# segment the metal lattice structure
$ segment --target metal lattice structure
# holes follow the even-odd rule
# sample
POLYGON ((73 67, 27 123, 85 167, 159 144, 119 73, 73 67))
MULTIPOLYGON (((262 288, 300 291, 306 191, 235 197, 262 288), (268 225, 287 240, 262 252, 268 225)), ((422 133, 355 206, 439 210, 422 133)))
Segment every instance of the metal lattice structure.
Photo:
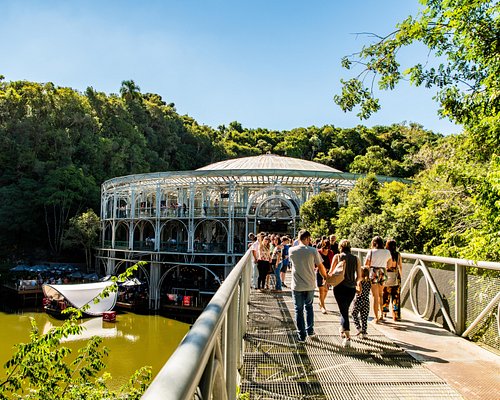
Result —
MULTIPOLYGON (((267 154, 259 156, 223 161, 192 171, 148 173, 114 178, 103 183, 101 198, 102 239, 99 251, 99 257, 107 274, 113 274, 123 264, 127 265, 140 260, 147 260, 150 266, 145 279, 149 282, 150 306, 155 309, 160 308, 161 282, 170 282, 164 275, 174 266, 179 267, 171 272, 174 279, 179 278, 188 266, 208 268, 222 280, 246 250, 246 238, 250 232, 268 231, 295 236, 300 217, 299 212, 300 206, 312 196, 322 192, 336 192, 338 204, 346 204, 348 193, 361 175, 343 172, 319 163, 267 154)), ((212 294, 219 285, 205 271, 202 280, 210 279, 211 283, 202 288, 208 294, 212 294)), ((391 181, 397 178, 377 177, 381 181, 391 181)))

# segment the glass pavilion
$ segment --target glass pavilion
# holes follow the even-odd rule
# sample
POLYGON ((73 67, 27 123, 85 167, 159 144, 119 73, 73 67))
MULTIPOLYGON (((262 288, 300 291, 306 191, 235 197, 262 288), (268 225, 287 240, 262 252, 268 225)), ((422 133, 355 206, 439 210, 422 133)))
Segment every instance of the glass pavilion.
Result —
MULTIPOLYGON (((114 178, 103 183, 101 197, 102 239, 98 256, 106 273, 111 274, 140 260, 148 262, 148 267, 142 267, 142 277, 149 285, 150 308, 156 309, 160 307, 160 300, 165 290, 183 289, 195 282, 199 288, 216 287, 246 250, 248 234, 262 231, 295 236, 300 218, 299 213, 300 206, 312 196, 322 192, 335 192, 340 206, 346 203, 348 193, 360 175, 342 172, 328 166, 310 161, 268 154, 257 156, 221 161, 193 171, 163 172, 134 175, 114 178), (203 271, 203 276, 198 276, 192 268, 203 271), (188 274, 194 274, 191 280, 188 274)), ((393 180, 394 178, 378 177, 382 180, 393 180)))

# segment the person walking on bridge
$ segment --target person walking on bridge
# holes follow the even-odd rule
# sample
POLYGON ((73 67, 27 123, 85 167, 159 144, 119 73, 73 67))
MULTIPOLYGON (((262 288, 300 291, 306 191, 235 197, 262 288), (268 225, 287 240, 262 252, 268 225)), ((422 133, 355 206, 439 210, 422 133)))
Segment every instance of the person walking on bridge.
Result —
MULTIPOLYGON (((325 300, 327 296, 329 287, 325 279, 321 275, 318 269, 317 274, 317 285, 319 292, 319 301, 320 311, 324 314, 328 313, 327 312, 325 304, 325 300)), ((330 248, 330 244, 329 240, 325 239, 321 241, 321 242, 318 248, 317 248, 319 253, 322 258, 324 265, 330 266, 332 262, 334 255, 333 251, 330 248)))
POLYGON ((340 315, 340 332, 342 339, 342 346, 347 347, 351 344, 350 339, 349 309, 356 293, 356 288, 360 286, 362 278, 361 265, 359 258, 351 253, 351 247, 350 242, 346 239, 342 239, 339 244, 339 249, 340 253, 334 256, 329 274, 333 274, 336 266, 339 262, 344 262, 344 280, 332 289, 339 308, 340 315))
POLYGON ((258 233, 257 236, 250 237, 250 234, 249 237, 251 241, 252 241, 249 246, 252 252, 253 261, 252 270, 252 288, 257 289, 258 283, 258 266, 257 268, 258 260, 258 250, 264 236, 264 234, 262 233, 258 233))
POLYGON ((297 326, 298 341, 302 343, 306 340, 306 335, 311 336, 315 336, 314 327, 314 315, 313 310, 314 292, 316 284, 316 278, 315 267, 317 267, 321 275, 326 279, 327 273, 321 257, 316 248, 311 246, 311 234, 306 230, 300 230, 298 238, 299 244, 290 248, 289 253, 289 258, 292 264, 292 281, 291 285, 292 295, 294 303, 296 328, 297 326), (306 319, 304 319, 304 310, 306 319))
POLYGON ((257 261, 258 277, 258 281, 257 288, 260 290, 268 289, 268 285, 266 284, 266 280, 270 267, 271 256, 270 247, 270 236, 265 236, 259 244, 257 251, 257 261))
POLYGON ((361 282, 357 283, 356 294, 352 311, 352 317, 357 331, 357 335, 364 339, 367 337, 367 326, 370 308, 370 299, 371 283, 369 277, 369 267, 365 266, 362 266, 361 271, 361 282))
POLYGON ((385 317, 389 311, 389 308, 392 308, 392 315, 394 321, 401 321, 400 298, 401 281, 402 271, 402 259, 401 255, 397 250, 397 245, 394 239, 387 240, 385 248, 391 252, 391 258, 390 265, 387 269, 387 279, 384 284, 383 291, 383 316, 385 317), (392 307, 390 306, 392 302, 392 307))
POLYGON ((372 285, 371 287, 373 298, 373 307, 375 322, 378 323, 383 319, 383 311, 382 307, 383 303, 383 285, 387 278, 387 268, 391 266, 392 257, 390 251, 384 248, 383 239, 379 236, 377 236, 372 239, 371 245, 371 249, 368 254, 364 265, 370 268, 369 277, 372 285))

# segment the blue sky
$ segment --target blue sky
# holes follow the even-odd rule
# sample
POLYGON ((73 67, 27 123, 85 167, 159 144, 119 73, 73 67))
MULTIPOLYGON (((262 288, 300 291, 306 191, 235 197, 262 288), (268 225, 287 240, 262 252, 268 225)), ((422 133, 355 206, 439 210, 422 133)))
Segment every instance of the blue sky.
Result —
MULTIPOLYGON (((461 128, 437 117, 437 104, 432 100, 433 92, 404 84, 395 91, 381 93, 382 111, 367 121, 361 121, 352 113, 343 113, 333 101, 333 96, 340 92, 340 79, 353 76, 339 66, 341 58, 360 49, 369 39, 355 34, 359 32, 389 33, 406 15, 415 15, 419 7, 418 0, 312 0, 308 1, 282 0, 243 0, 87 1, 46 1, 0 0, 0 35, 3 39, 0 72, 8 80, 50 81, 60 86, 68 86, 82 91, 89 86, 107 93, 117 93, 123 80, 133 79, 143 92, 159 93, 166 102, 174 102, 179 113, 190 115, 200 123, 215 127, 237 120, 246 128, 264 128, 280 130, 329 124, 344 128, 359 125, 386 125, 404 121, 421 123, 425 128, 446 134, 460 132, 461 128)), ((403 51, 403 60, 425 54, 422 48, 403 51)))

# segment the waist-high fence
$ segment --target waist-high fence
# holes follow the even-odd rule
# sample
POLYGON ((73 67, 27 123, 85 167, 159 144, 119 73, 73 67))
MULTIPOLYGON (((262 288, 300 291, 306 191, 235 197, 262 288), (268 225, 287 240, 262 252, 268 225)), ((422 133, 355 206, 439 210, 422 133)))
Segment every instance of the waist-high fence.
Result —
MULTIPOLYGON (((158 374, 144 395, 144 399, 163 399, 182 400, 195 398, 229 400, 234 399, 237 393, 238 371, 242 367, 244 338, 246 327, 252 265, 252 256, 249 252, 238 262, 174 353, 158 374)), ((411 309, 422 318, 436 322, 455 334, 484 343, 500 350, 500 263, 401 253, 404 262, 401 290, 402 305, 411 309)), ((364 260, 368 250, 356 248, 352 251, 364 260)))

